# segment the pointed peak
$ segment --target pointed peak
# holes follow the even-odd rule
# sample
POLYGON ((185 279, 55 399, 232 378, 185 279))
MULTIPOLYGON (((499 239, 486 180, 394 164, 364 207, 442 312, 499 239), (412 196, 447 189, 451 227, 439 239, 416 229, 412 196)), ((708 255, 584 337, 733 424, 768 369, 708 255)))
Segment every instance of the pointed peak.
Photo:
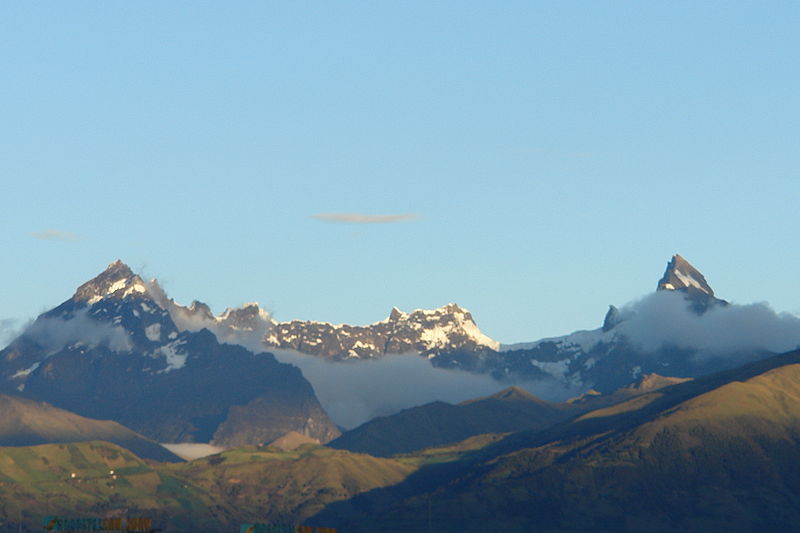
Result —
POLYGON ((133 272, 128 265, 119 259, 118 259, 113 262, 109 264, 103 273, 119 273, 130 277, 134 275, 133 272))
POLYGON ((664 376, 654 373, 650 373, 644 375, 634 383, 624 388, 625 391, 643 392, 647 392, 659 389, 676 384, 682 383, 690 380, 693 378, 687 378, 664 376))
POLYGON ((389 318, 390 321, 397 321, 406 316, 406 313, 405 313, 398 308, 397 307, 393 307, 390 313, 389 318))
POLYGON ((664 274, 657 284, 657 291, 666 290, 681 290, 687 292, 694 292, 698 291, 704 293, 709 296, 714 296, 714 292, 706 281, 702 273, 698 270, 679 254, 675 254, 668 263, 664 274))
POLYGON ((489 397, 502 400, 516 400, 541 401, 538 397, 519 387, 515 386, 511 386, 498 392, 489 397))
POLYGON ((116 260, 108 265, 106 269, 94 278, 80 286, 74 294, 73 299, 79 301, 85 301, 92 304, 106 297, 113 295, 123 297, 133 293, 142 294, 148 293, 145 282, 120 260, 116 260))
POLYGON ((618 325, 622 320, 619 310, 615 305, 609 305, 609 308, 605 316, 602 328, 602 331, 605 332, 609 331, 618 325))
POLYGON ((547 403, 536 396, 521 388, 516 386, 511 386, 491 395, 479 398, 467 400, 458 405, 468 405, 474 403, 490 400, 495 400, 515 402, 531 402, 540 404, 547 403))

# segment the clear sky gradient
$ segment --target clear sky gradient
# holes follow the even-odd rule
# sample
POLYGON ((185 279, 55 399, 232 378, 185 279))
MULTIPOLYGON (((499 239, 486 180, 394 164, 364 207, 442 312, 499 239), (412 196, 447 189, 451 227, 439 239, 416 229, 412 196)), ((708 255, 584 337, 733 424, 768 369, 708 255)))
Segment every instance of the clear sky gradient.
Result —
POLYGON ((206 301, 215 312, 255 299, 282 321, 296 318, 364 324, 385 318, 393 305, 405 310, 435 307, 454 301, 470 309, 484 332, 503 342, 527 341, 599 326, 608 304, 623 304, 653 290, 671 254, 679 252, 702 271, 719 296, 740 303, 768 300, 776 310, 800 313, 798 228, 800 223, 800 2, 59 2, 0 3, 0 178, 2 182, 0 289, 0 323, 7 330, 70 297, 76 287, 119 257, 147 277, 157 277, 177 302, 206 301))

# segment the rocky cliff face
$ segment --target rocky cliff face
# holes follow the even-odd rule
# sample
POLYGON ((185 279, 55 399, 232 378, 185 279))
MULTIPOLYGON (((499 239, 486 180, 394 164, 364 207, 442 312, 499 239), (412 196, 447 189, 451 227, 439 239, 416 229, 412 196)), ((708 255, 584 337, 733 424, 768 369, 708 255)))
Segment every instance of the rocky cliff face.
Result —
MULTIPOLYGON (((741 353, 730 359, 708 360, 698 356, 697 350, 667 343, 653 349, 644 349, 637 341, 638 332, 630 320, 637 310, 627 306, 621 309, 610 305, 601 328, 504 347, 480 331, 471 314, 455 303, 436 309, 405 313, 395 308, 385 320, 364 326, 305 321, 276 322, 256 307, 246 308, 239 313, 247 318, 242 325, 224 330, 232 342, 256 332, 265 331, 261 341, 266 349, 292 350, 334 361, 375 359, 390 354, 414 353, 425 357, 434 366, 487 374, 507 383, 531 380, 549 380, 575 394, 593 387, 606 392, 611 392, 636 380, 646 373, 663 373, 680 376, 695 376, 741 362, 741 353)), ((702 273, 680 255, 674 255, 657 285, 656 298, 651 305, 676 312, 676 308, 687 309, 699 317, 711 309, 728 306, 727 302, 716 297, 702 273)), ((199 304, 181 309, 177 313, 202 315, 220 331, 224 321, 239 314, 229 311, 215 318, 199 304)), ((671 320, 665 315, 662 322, 671 320)))
MULTIPOLYGON (((115 420, 159 442, 210 442, 220 430, 224 441, 255 445, 294 430, 324 443, 338 435, 338 429, 327 418, 308 383, 296 367, 278 362, 270 353, 255 354, 238 345, 224 344, 204 327, 189 328, 172 318, 176 311, 155 282, 145 282, 118 260, 95 278, 80 286, 72 298, 40 316, 27 330, 0 353, 0 387, 93 418, 115 420)), ((240 334, 249 322, 251 311, 233 312, 219 326, 240 334)), ((203 312, 199 304, 193 311, 203 312)))
POLYGON ((684 293, 692 305, 693 310, 700 315, 713 305, 727 305, 726 301, 716 298, 713 291, 706 281, 705 277, 697 269, 681 256, 677 254, 672 257, 667 266, 664 274, 657 284, 657 291, 678 291, 684 293))
POLYGON ((366 326, 336 325, 321 322, 299 321, 276 323, 265 338, 265 344, 270 347, 294 350, 336 360, 351 359, 370 359, 386 355, 416 352, 425 355, 434 355, 444 351, 498 349, 500 344, 481 333, 470 313, 456 304, 452 303, 434 310, 416 310, 408 314, 394 308, 387 319, 366 326))

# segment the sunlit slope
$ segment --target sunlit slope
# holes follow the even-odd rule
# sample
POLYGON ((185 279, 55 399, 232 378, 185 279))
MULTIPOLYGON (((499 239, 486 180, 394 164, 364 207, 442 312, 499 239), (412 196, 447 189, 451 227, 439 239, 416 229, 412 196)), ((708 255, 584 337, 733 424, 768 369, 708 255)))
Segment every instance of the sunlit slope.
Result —
POLYGON ((16 522, 21 514, 24 523, 31 528, 39 528, 43 516, 54 515, 76 517, 103 516, 110 512, 122 512, 130 516, 147 516, 160 521, 169 519, 175 528, 213 520, 207 510, 212 501, 209 495, 185 485, 167 471, 151 465, 121 447, 103 442, 82 442, 67 444, 50 444, 27 447, 0 447, 0 517, 4 523, 16 522))
POLYGON ((349 498, 361 492, 398 483, 417 468, 414 464, 308 445, 291 452, 265 447, 235 449, 187 463, 158 463, 145 461, 119 446, 103 442, 80 443, 0 448, 0 523, 13 524, 14 531, 20 512, 27 531, 38 530, 43 516, 94 517, 111 513, 149 517, 166 532, 193 531, 206 532, 235 531, 240 523, 257 521, 266 522, 300 523, 329 503, 349 498))
POLYGON ((169 468, 172 473, 186 482, 213 495, 215 508, 232 522, 265 521, 297 523, 319 511, 329 503, 349 498, 361 492, 399 483, 415 470, 415 466, 388 459, 384 459, 311 445, 305 445, 293 451, 284 451, 274 448, 241 448, 169 468))
POLYGON ((769 438, 793 441, 800 427, 800 364, 791 364, 767 372, 749 379, 745 382, 735 381, 689 400, 666 412, 655 420, 642 426, 636 433, 645 442, 650 441, 661 432, 668 429, 679 431, 684 438, 683 445, 689 447, 696 445, 698 441, 692 435, 700 430, 721 435, 760 439, 769 438))
POLYGON ((0 446, 24 446, 51 443, 59 443, 101 440, 115 443, 128 449, 142 457, 163 461, 181 461, 179 458, 155 442, 113 421, 89 419, 46 403, 0 393, 0 446))
POLYGON ((344 515, 334 505, 319 517, 350 531, 370 531, 369 523, 382 523, 384 531, 425 530, 429 515, 433 529, 440 531, 578 532, 582 531, 701 532, 800 531, 800 392, 800 363, 797 352, 717 375, 666 388, 539 433, 529 432, 513 435, 481 451, 483 458, 463 460, 457 470, 425 467, 392 492, 402 497, 387 505, 375 494, 369 502, 351 504, 344 515), (351 512, 360 507, 371 509, 369 517, 351 512))

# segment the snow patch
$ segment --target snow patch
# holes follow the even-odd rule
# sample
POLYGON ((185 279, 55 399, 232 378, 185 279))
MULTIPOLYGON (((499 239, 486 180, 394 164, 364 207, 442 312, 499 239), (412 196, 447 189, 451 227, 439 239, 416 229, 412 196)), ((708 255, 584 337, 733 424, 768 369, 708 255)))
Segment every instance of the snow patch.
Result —
POLYGON ((172 342, 160 348, 156 352, 156 354, 162 356, 166 359, 166 367, 158 372, 161 373, 165 373, 182 368, 185 366, 187 358, 187 353, 178 353, 177 349, 181 343, 179 342, 172 342))
POLYGON ((136 283, 130 287, 124 292, 123 297, 127 296, 134 293, 146 293, 146 289, 144 285, 140 283, 136 283))
POLYGON ((543 343, 553 343, 557 345, 562 349, 570 349, 574 352, 580 351, 584 353, 588 353, 598 344, 602 341, 610 339, 615 334, 612 332, 603 332, 601 328, 593 330, 580 330, 564 336, 545 338, 537 341, 524 343, 518 343, 501 346, 500 351, 522 350, 533 349, 543 343))
POLYGON ((150 325, 145 328, 145 334, 148 339, 153 342, 159 342, 161 339, 161 323, 155 323, 150 325))
POLYGON ((680 281, 686 286, 692 286, 702 291, 703 292, 707 292, 705 288, 693 277, 680 271, 678 268, 672 271, 680 281))
POLYGON ((18 371, 13 375, 11 376, 12 378, 13 379, 27 376, 34 371, 40 366, 40 362, 36 362, 30 367, 26 369, 18 371))
POLYGON ((112 294, 126 287, 128 279, 120 279, 111 285, 106 292, 106 296, 112 294))
POLYGON ((567 381, 566 377, 569 370, 570 359, 561 359, 563 360, 552 362, 545 362, 534 360, 530 360, 531 365, 535 366, 551 376, 565 382, 567 381))

